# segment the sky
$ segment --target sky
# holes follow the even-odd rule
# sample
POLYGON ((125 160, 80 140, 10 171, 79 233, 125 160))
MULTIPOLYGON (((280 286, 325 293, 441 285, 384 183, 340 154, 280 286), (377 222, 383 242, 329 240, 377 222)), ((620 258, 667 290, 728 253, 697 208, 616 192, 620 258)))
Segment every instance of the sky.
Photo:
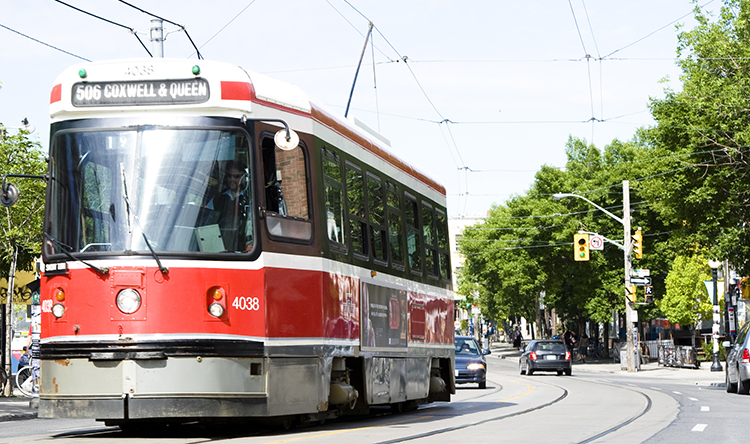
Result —
MULTIPOLYGON (((188 35, 177 26, 165 22, 164 57, 197 59, 191 38, 205 59, 229 62, 298 86, 316 102, 343 116, 370 22, 374 25, 372 39, 368 41, 348 113, 391 140, 391 151, 447 187, 449 216, 486 215, 491 206, 528 191, 541 165, 565 168, 568 137, 580 138, 602 149, 614 139, 631 140, 638 128, 654 124, 648 109, 649 98, 664 98, 664 88, 681 89, 676 58, 678 27, 693 28, 692 0, 540 0, 536 1, 506 0, 170 0, 65 0, 0 0, 0 122, 13 132, 25 117, 37 128, 31 137, 47 151, 49 135, 48 97, 54 80, 62 70, 85 59, 96 61, 149 56, 135 35, 152 51, 148 36, 152 17, 133 6, 185 27, 188 35)), ((721 7, 721 0, 699 0, 699 4, 715 12, 721 7)))

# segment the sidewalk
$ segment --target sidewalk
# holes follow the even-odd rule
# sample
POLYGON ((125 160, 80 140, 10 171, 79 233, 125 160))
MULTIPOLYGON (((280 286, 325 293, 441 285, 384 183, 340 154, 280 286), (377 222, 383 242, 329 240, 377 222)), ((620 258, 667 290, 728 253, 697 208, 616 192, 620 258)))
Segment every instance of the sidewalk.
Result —
POLYGON ((32 401, 37 402, 39 400, 25 397, 0 397, 0 422, 18 420, 33 419, 37 417, 37 408, 31 406, 32 401))
MULTIPOLYGON (((710 372, 711 362, 703 362, 699 369, 668 367, 661 366, 654 360, 646 364, 642 364, 636 373, 629 373, 621 368, 621 364, 611 359, 589 360, 585 363, 573 362, 573 375, 577 372, 590 372, 607 373, 637 377, 660 378, 683 381, 690 384, 725 387, 725 372, 710 372)), ((499 342, 494 342, 491 347, 492 352, 489 356, 517 363, 522 353, 514 349, 510 344, 499 342)))

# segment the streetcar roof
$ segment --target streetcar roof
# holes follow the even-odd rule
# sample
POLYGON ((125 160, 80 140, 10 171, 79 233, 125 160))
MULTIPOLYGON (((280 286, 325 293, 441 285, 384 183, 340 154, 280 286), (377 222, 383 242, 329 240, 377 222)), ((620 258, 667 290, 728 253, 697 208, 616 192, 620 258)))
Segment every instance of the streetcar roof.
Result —
POLYGON ((299 87, 228 63, 202 60, 139 58, 82 63, 72 66, 62 72, 54 82, 50 98, 50 116, 52 122, 74 119, 105 117, 120 117, 126 112, 130 114, 145 113, 154 124, 159 124, 161 117, 168 125, 168 114, 178 112, 190 115, 207 115, 239 118, 246 114, 252 116, 253 111, 265 108, 264 113, 274 118, 286 117, 278 112, 290 113, 298 118, 288 117, 291 126, 305 132, 314 133, 314 122, 347 139, 386 163, 423 183, 444 199, 445 189, 442 184, 396 156, 390 149, 390 143, 382 136, 357 122, 340 117, 314 102, 299 87))

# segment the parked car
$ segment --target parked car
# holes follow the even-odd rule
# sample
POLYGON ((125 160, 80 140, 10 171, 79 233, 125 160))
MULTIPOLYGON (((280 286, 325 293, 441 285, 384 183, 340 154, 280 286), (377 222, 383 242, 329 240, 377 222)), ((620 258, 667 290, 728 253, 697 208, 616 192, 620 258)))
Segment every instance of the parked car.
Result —
POLYGON ((455 336, 455 376, 456 384, 477 383, 480 389, 486 389, 486 377, 487 363, 484 356, 492 352, 488 349, 482 350, 474 338, 469 336, 455 336))
POLYGON ((519 366, 520 374, 525 375, 531 375, 535 372, 540 371, 556 371, 558 375, 566 374, 568 376, 572 374, 572 370, 571 355, 564 343, 560 340, 533 340, 522 349, 523 353, 519 360, 519 366))
MULTIPOLYGON (((746 394, 750 394, 750 334, 748 334, 750 327, 750 322, 748 322, 738 331, 735 344, 728 352, 726 359, 725 371, 727 392, 746 394)), ((726 342, 722 345, 729 346, 726 342)))

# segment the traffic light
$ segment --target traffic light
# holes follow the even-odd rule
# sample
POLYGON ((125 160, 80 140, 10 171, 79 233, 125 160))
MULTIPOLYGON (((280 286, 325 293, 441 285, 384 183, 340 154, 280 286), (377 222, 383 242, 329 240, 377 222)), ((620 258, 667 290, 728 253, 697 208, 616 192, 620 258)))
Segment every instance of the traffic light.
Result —
POLYGON ((574 235, 574 257, 575 261, 589 261, 589 235, 584 233, 579 233, 574 235))
POLYGON ((642 233, 640 229, 635 232, 636 233, 632 236, 633 240, 633 249, 632 251, 636 258, 641 259, 643 255, 642 233))
POLYGON ((652 304, 653 302, 653 287, 651 286, 646 286, 644 287, 645 297, 645 303, 648 304, 652 304))
POLYGON ((627 293, 627 297, 630 301, 631 302, 636 302, 637 300, 637 295, 636 291, 637 287, 635 285, 631 285, 627 287, 626 286, 627 293))

